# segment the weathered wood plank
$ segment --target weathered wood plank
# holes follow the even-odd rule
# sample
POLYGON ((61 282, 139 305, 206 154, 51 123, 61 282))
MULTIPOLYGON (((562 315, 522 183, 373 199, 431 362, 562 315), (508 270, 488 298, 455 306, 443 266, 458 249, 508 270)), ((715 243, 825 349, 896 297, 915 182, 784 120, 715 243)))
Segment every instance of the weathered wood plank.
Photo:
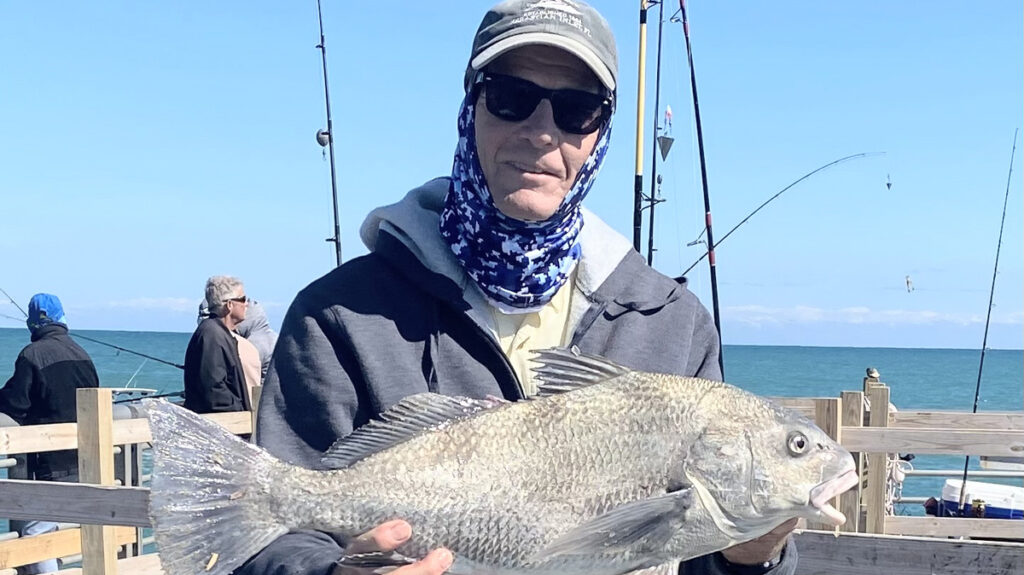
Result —
MULTIPOLYGON (((843 392, 841 396, 842 408, 841 428, 844 435, 850 428, 862 427, 864 414, 863 392, 843 392)), ((840 529, 847 532, 858 532, 860 525, 860 515, 862 482, 858 481, 856 486, 840 496, 840 503, 839 510, 846 516, 847 521, 840 529)), ((859 452, 852 452, 858 473, 862 473, 865 467, 863 454, 859 452)))
MULTIPOLYGON (((814 401, 814 420, 819 427, 830 437, 841 442, 841 430, 840 419, 842 411, 841 399, 837 398, 816 398, 814 401)), ((827 530, 831 526, 823 522, 813 521, 808 521, 808 528, 827 530)), ((840 500, 838 496, 831 501, 833 507, 840 508, 840 500)))
POLYGON ((923 428, 975 429, 1000 430, 1008 429, 1015 430, 1024 430, 1024 411, 1006 412, 982 412, 974 414, 969 412, 919 411, 898 411, 890 415, 890 427, 923 428))
POLYGON ((790 397, 768 397, 769 400, 781 406, 795 411, 811 419, 815 418, 815 402, 816 398, 790 397))
MULTIPOLYGON (((894 451, 881 446, 872 449, 857 449, 857 451, 866 451, 870 452, 867 458, 868 471, 867 490, 865 497, 867 512, 865 531, 871 533, 885 533, 886 512, 887 452, 894 451)), ((886 386, 867 382, 868 387, 867 394, 872 408, 869 421, 872 431, 878 431, 888 425, 888 418, 890 390, 886 386)), ((850 433, 864 431, 864 429, 851 428, 846 435, 850 433)), ((848 449, 853 449, 847 444, 848 449)))
MULTIPOLYGON (((81 552, 81 529, 73 528, 50 533, 0 542, 0 568, 12 568, 49 559, 74 555, 81 552)), ((122 527, 115 530, 116 543, 122 545, 135 542, 136 530, 132 528, 122 527)))
POLYGON ((942 517, 923 517, 895 516, 888 518, 886 525, 886 533, 896 535, 909 535, 935 537, 955 537, 968 534, 975 539, 1019 539, 1024 540, 1024 520, 942 517))
POLYGON ((23 520, 43 520, 98 525, 120 525, 142 527, 150 527, 148 515, 149 489, 137 487, 120 487, 18 480, 0 480, 0 517, 23 520))
MULTIPOLYGON (((77 389, 78 455, 80 482, 101 485, 113 485, 115 479, 113 459, 113 434, 112 391, 106 388, 77 389)), ((83 575, 116 575, 117 550, 114 526, 84 524, 81 529, 81 542, 83 575)))
POLYGON ((843 533, 838 536, 831 532, 806 531, 795 536, 799 552, 799 560, 796 571, 797 575, 875 575, 882 574, 917 575, 1007 575, 1024 573, 1024 545, 1019 544, 850 533, 843 533))
MULTIPOLYGON (((118 575, 165 575, 160 565, 158 554, 147 554, 141 556, 122 559, 117 562, 118 575)), ((82 570, 78 568, 65 570, 45 575, 82 575, 82 570)))
MULTIPOLYGON (((148 424, 148 420, 143 418, 120 420, 114 422, 114 444, 152 442, 152 436, 148 424)), ((204 417, 219 424, 233 434, 239 435, 252 433, 254 419, 250 411, 221 413, 203 414, 204 417)))
POLYGON ((258 414, 258 408, 262 392, 262 385, 256 385, 251 392, 251 411, 250 415, 251 427, 252 432, 255 433, 256 425, 258 414))
POLYGON ((917 429, 891 428, 869 428, 849 429, 844 433, 842 443, 849 451, 927 454, 949 454, 1003 456, 1019 457, 1024 455, 1024 431, 999 430, 917 429))
MULTIPOLYGON (((59 450, 78 449, 77 423, 64 423, 21 427, 0 427, 0 454, 39 453, 59 450)), ((118 420, 113 423, 112 440, 115 445, 149 442, 152 438, 146 418, 118 420)), ((204 417, 216 422, 231 432, 237 435, 253 433, 253 416, 248 412, 232 412, 230 413, 204 414, 204 417)))
POLYGON ((75 423, 63 423, 20 427, 0 427, 0 453, 11 454, 44 452, 77 448, 77 428, 75 423))

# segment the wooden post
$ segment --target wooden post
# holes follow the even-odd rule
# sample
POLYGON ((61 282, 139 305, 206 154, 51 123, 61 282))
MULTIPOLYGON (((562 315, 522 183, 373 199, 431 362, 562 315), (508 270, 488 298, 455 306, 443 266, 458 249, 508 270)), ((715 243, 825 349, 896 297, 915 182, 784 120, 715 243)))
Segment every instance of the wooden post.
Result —
MULTIPOLYGON (((842 403, 840 398, 816 398, 814 401, 815 414, 814 419, 816 423, 826 434, 837 442, 841 442, 841 428, 840 419, 842 411, 842 403)), ((815 521, 808 521, 807 528, 812 529, 828 530, 833 529, 832 525, 826 523, 815 521)), ((840 500, 837 496, 831 503, 838 509, 840 504, 840 500)))
MULTIPOLYGON (((840 505, 839 510, 847 516, 847 522, 841 527, 841 531, 852 532, 859 532, 861 524, 861 498, 864 467, 864 454, 859 452, 852 453, 857 469, 858 475, 861 479, 854 488, 840 496, 840 505)), ((862 427, 864 414, 863 401, 863 392, 842 392, 841 396, 842 414, 841 427, 862 427)))
MULTIPOLYGON (((868 462, 868 474, 866 503, 867 507, 867 518, 866 533, 885 534, 887 473, 888 453, 870 453, 867 458, 868 462)), ((868 395, 871 407, 869 426, 874 427, 888 427, 890 390, 886 385, 875 385, 869 388, 868 395)))
POLYGON ((252 434, 250 440, 251 442, 255 443, 258 409, 262 391, 262 386, 254 386, 251 391, 251 404, 252 408, 251 412, 252 424, 252 434))
MULTIPOLYGON (((113 422, 112 395, 110 388, 77 389, 78 456, 80 481, 87 484, 114 485, 115 480, 112 435, 113 422)), ((81 530, 83 564, 82 575, 117 575, 117 548, 115 526, 82 525, 81 530)))

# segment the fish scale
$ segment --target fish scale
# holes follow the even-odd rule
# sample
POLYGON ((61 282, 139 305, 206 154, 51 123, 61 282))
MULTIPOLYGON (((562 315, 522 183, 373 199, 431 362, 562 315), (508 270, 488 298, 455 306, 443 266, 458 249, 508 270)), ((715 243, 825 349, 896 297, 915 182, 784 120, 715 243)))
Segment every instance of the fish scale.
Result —
POLYGON ((841 490, 856 481, 851 456, 804 417, 720 382, 631 371, 600 358, 561 351, 541 353, 546 362, 538 372, 542 397, 516 403, 421 394, 406 399, 329 450, 323 462, 339 469, 315 471, 289 466, 194 415, 164 403, 147 404, 155 440, 152 519, 167 575, 182 575, 218 556, 209 574, 223 575, 288 529, 318 529, 356 536, 390 519, 403 518, 413 526, 413 537, 396 551, 410 562, 443 545, 454 552, 453 574, 618 574, 706 554, 763 534, 791 517, 843 517, 829 507, 814 507, 812 493, 841 490), (191 534, 181 515, 204 518, 207 530, 191 534), (254 534, 241 544, 236 533, 254 534))

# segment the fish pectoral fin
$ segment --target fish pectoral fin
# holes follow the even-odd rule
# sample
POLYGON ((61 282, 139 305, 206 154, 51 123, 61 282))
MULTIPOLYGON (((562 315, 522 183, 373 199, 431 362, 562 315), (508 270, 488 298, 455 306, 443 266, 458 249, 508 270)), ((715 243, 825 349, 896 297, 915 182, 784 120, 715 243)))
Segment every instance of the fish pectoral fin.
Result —
POLYGON ((336 563, 337 566, 342 566, 366 570, 391 569, 413 564, 415 560, 394 551, 375 551, 372 552, 349 554, 342 556, 336 563))
POLYGON ((665 544, 682 525, 693 500, 692 488, 685 488, 671 493, 622 505, 604 514, 579 525, 561 536, 534 556, 530 562, 539 562, 563 555, 618 553, 639 545, 643 547, 658 547, 665 544))

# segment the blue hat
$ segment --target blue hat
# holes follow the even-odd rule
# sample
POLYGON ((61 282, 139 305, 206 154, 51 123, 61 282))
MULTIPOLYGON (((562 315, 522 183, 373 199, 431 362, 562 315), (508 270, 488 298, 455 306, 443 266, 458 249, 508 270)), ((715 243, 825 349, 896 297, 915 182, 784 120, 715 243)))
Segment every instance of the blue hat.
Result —
POLYGON ((28 311, 27 325, 30 331, 34 331, 43 326, 53 323, 65 323, 65 314, 61 303, 58 297, 52 294, 40 293, 33 296, 29 302, 28 311))

